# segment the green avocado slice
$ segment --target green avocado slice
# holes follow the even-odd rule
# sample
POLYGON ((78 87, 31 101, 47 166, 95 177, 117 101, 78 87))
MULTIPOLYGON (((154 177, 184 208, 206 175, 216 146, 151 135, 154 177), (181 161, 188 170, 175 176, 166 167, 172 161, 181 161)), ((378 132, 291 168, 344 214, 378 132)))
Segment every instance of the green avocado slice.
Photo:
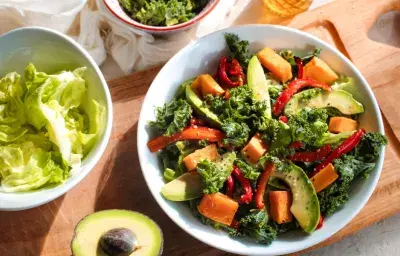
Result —
POLYGON ((342 114, 348 115, 359 114, 364 112, 364 108, 362 104, 353 98, 351 94, 345 91, 341 90, 335 90, 330 92, 319 89, 309 89, 296 94, 292 98, 287 104, 284 111, 285 115, 291 115, 295 114, 302 109, 309 107, 310 108, 321 108, 332 107, 338 109, 342 114))
POLYGON ((263 68, 257 57, 258 56, 254 56, 250 59, 247 73, 247 77, 248 87, 252 88, 253 94, 253 98, 257 101, 266 103, 266 109, 264 113, 265 117, 271 118, 271 105, 269 93, 268 88, 268 82, 265 75, 263 68))
POLYGON ((284 170, 278 170, 278 167, 276 170, 271 176, 283 180, 290 188, 292 192, 292 205, 290 210, 301 226, 305 232, 310 233, 314 231, 318 224, 320 217, 320 208, 318 198, 314 188, 310 180, 307 176, 305 172, 299 167, 290 162, 284 170))
POLYGON ((203 117, 212 125, 217 128, 221 127, 221 122, 216 114, 206 107, 203 101, 193 90, 190 85, 187 85, 185 91, 186 95, 186 99, 188 102, 192 107, 197 114, 203 117))
MULTIPOLYGON (((135 237, 136 243, 134 252, 128 255, 148 256, 161 255, 163 247, 163 237, 162 232, 158 225, 152 220, 146 216, 140 213, 126 210, 104 210, 88 215, 79 222, 75 229, 75 234, 71 243, 71 249, 74 256, 109 256, 102 248, 101 241, 102 236, 108 232, 116 229, 118 230, 125 229, 132 232, 135 237)), ((122 233, 121 236, 116 235, 115 239, 120 239, 121 242, 122 233)))
POLYGON ((162 195, 167 199, 173 201, 186 201, 198 198, 203 194, 203 186, 202 182, 201 177, 197 172, 188 172, 184 174, 164 185, 161 191, 162 195))

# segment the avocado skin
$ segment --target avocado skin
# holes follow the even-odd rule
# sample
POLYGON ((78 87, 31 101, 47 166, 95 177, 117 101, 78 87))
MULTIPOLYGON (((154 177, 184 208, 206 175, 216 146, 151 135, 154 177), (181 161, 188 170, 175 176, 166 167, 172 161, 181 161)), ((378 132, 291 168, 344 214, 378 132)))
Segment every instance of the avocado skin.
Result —
MULTIPOLYGON (((161 256, 163 252, 164 241, 163 237, 163 233, 160 227, 151 219, 145 215, 141 213, 134 211, 118 209, 112 209, 108 210, 104 210, 93 213, 86 216, 79 221, 75 228, 73 237, 70 245, 73 256, 91 256, 81 252, 80 244, 77 240, 79 239, 80 227, 86 223, 84 222, 90 221, 90 218, 94 217, 94 215, 102 215, 103 221, 107 221, 107 218, 103 218, 107 215, 117 215, 121 214, 134 216, 133 215, 138 216, 152 223, 153 226, 159 234, 160 238, 160 243, 158 252, 153 256, 161 256)), ((92 256, 110 256, 105 252, 103 251, 99 243, 97 243, 96 250, 96 254, 92 256)))
POLYGON ((220 128, 222 124, 217 115, 214 113, 204 105, 204 101, 199 97, 191 87, 190 85, 187 85, 185 91, 186 95, 186 99, 196 113, 206 119, 213 127, 220 128))
POLYGON ((320 217, 320 210, 319 201, 315 190, 310 180, 304 171, 299 167, 294 164, 289 160, 288 163, 283 170, 276 169, 276 171, 271 175, 284 181, 290 188, 292 192, 292 205, 290 209, 292 213, 297 220, 304 231, 308 233, 312 233, 316 228, 318 224, 320 217))

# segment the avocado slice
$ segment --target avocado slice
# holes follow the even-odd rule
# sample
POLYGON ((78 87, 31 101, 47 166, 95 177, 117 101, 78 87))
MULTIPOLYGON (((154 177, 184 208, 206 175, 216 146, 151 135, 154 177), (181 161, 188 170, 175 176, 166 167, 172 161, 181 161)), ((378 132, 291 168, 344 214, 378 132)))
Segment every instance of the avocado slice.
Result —
POLYGON ((253 97, 256 101, 263 102, 265 101, 267 106, 264 115, 269 118, 271 117, 271 105, 269 93, 268 88, 268 82, 265 75, 263 68, 257 57, 258 56, 254 56, 250 59, 247 74, 247 82, 250 88, 252 88, 253 93, 253 97))
POLYGON ((184 174, 164 185, 161 191, 162 195, 167 199, 173 201, 186 201, 198 198, 203 194, 203 186, 201 176, 196 173, 198 172, 188 172, 184 174))
POLYGON ((272 173, 271 177, 279 178, 285 182, 290 188, 292 192, 292 205, 290 210, 299 223, 303 230, 309 233, 313 232, 317 226, 319 221, 320 215, 320 208, 318 198, 314 188, 311 182, 304 171, 299 167, 295 165, 291 162, 287 166, 284 170, 280 170, 277 168, 275 172, 272 173))
POLYGON ((219 128, 222 124, 217 115, 211 111, 211 110, 206 107, 203 101, 195 92, 191 87, 190 85, 187 85, 185 90, 186 94, 186 99, 188 102, 192 107, 197 114, 203 117, 212 125, 219 128))
POLYGON ((121 255, 131 255, 146 256, 161 255, 163 247, 163 237, 162 232, 158 225, 152 220, 146 216, 140 213, 126 210, 104 210, 88 215, 79 222, 75 229, 75 233, 71 243, 71 248, 73 256, 98 256, 121 255))
POLYGON ((345 91, 341 90, 335 90, 330 92, 319 89, 309 89, 296 94, 292 98, 287 104, 284 111, 285 115, 291 115, 295 114, 302 109, 309 107, 310 108, 321 108, 332 107, 338 109, 342 113, 346 115, 350 115, 362 113, 364 112, 364 108, 362 104, 353 98, 351 94, 345 91))

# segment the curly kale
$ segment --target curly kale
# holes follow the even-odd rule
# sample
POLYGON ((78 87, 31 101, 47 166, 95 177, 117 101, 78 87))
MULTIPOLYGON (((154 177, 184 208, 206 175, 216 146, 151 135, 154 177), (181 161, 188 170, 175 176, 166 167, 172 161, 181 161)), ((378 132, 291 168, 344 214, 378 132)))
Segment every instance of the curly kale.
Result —
POLYGON ((230 98, 226 100, 218 96, 206 95, 206 101, 210 110, 216 114, 222 122, 222 130, 226 133, 226 137, 223 141, 224 144, 239 147, 244 146, 247 142, 251 133, 254 133, 262 127, 267 127, 268 120, 262 116, 266 108, 266 104, 261 102, 254 101, 252 89, 247 84, 230 90, 230 98))
POLYGON ((377 133, 366 133, 363 137, 360 143, 349 153, 337 159, 333 162, 336 171, 340 174, 340 178, 330 186, 318 194, 318 197, 320 202, 321 212, 326 215, 330 215, 347 202, 349 198, 348 191, 352 181, 357 177, 360 176, 367 178, 369 174, 373 169, 379 156, 380 151, 382 147, 387 144, 387 139, 384 135, 377 133))
POLYGON ((265 210, 259 210, 253 209, 246 215, 239 220, 239 226, 236 235, 238 236, 242 235, 246 235, 252 238, 258 243, 268 245, 272 243, 277 237, 277 233, 275 229, 268 224, 268 216, 265 210))
POLYGON ((250 56, 249 51, 249 42, 245 40, 240 40, 240 38, 235 34, 230 33, 226 33, 225 35, 225 39, 230 50, 233 56, 232 57, 238 60, 243 69, 247 69, 249 62, 250 58, 248 57, 250 56))
POLYGON ((221 156, 221 158, 214 162, 208 161, 210 160, 205 159, 199 162, 197 168, 197 172, 201 175, 203 182, 204 186, 203 193, 208 194, 217 193, 223 186, 228 177, 232 173, 233 164, 236 158, 236 154, 233 152, 227 153, 221 156))
POLYGON ((169 26, 185 22, 195 17, 204 7, 208 1, 202 0, 119 0, 120 4, 129 15, 134 19, 143 24, 155 26, 169 26))
POLYGON ((247 179, 257 181, 258 178, 260 174, 260 170, 256 168, 253 167, 243 160, 238 158, 235 161, 235 165, 239 168, 247 179))
POLYGON ((174 134, 183 130, 183 128, 187 126, 191 117, 192 111, 191 106, 184 100, 181 99, 170 102, 172 103, 167 103, 162 107, 158 107, 156 110, 157 114, 156 121, 149 122, 150 126, 154 127, 161 133, 167 136, 170 136, 174 134))
POLYGON ((298 113, 290 117, 288 123, 289 126, 292 132, 292 137, 293 141, 300 141, 309 145, 314 146, 318 146, 318 142, 323 136, 327 132, 328 128, 327 121, 328 117, 327 113, 325 109, 303 109, 298 113))

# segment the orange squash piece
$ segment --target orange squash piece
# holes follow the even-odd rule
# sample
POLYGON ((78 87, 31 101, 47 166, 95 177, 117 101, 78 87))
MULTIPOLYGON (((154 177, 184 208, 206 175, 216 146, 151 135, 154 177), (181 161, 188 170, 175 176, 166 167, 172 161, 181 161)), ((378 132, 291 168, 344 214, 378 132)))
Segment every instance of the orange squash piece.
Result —
POLYGON ((317 193, 321 191, 327 187, 331 184, 339 177, 335 170, 333 165, 330 163, 324 168, 310 179, 317 193))
POLYGON ((291 204, 292 206, 292 197, 291 192, 287 191, 270 191, 269 194, 270 208, 270 212, 273 219, 273 220, 279 224, 290 222, 292 221, 292 214, 290 210, 291 204))
POLYGON ((225 91, 224 90, 214 79, 211 75, 207 74, 203 74, 199 76, 198 76, 192 84, 192 89, 196 91, 197 94, 202 96, 203 97, 208 94, 210 94, 214 96, 220 96, 224 95, 225 91))
POLYGON ((256 133, 251 139, 246 146, 242 149, 242 153, 250 163, 255 164, 257 164, 259 160, 266 151, 268 150, 267 145, 264 144, 261 138, 260 134, 256 133))
POLYGON ((330 118, 328 130, 333 133, 337 133, 354 131, 357 130, 358 124, 355 120, 349 118, 343 117, 333 117, 331 118, 330 118))
POLYGON ((304 66, 304 70, 303 77, 306 78, 311 78, 315 80, 329 84, 333 83, 334 81, 338 79, 338 77, 336 73, 330 68, 326 62, 317 57, 313 57, 310 62, 309 62, 304 66))
POLYGON ((291 79, 292 77, 292 69, 290 63, 288 62, 273 50, 273 49, 267 47, 257 53, 257 56, 262 65, 265 67, 275 75, 280 81, 285 82, 291 79))
POLYGON ((198 163, 202 160, 206 159, 212 161, 216 160, 219 156, 216 145, 215 144, 211 144, 190 154, 183 158, 183 162, 185 165, 188 171, 192 171, 196 170, 198 163))
POLYGON ((202 199, 198 207, 199 212, 206 217, 214 221, 230 226, 239 206, 237 202, 225 195, 220 193, 216 193, 214 194, 205 194, 202 199))

